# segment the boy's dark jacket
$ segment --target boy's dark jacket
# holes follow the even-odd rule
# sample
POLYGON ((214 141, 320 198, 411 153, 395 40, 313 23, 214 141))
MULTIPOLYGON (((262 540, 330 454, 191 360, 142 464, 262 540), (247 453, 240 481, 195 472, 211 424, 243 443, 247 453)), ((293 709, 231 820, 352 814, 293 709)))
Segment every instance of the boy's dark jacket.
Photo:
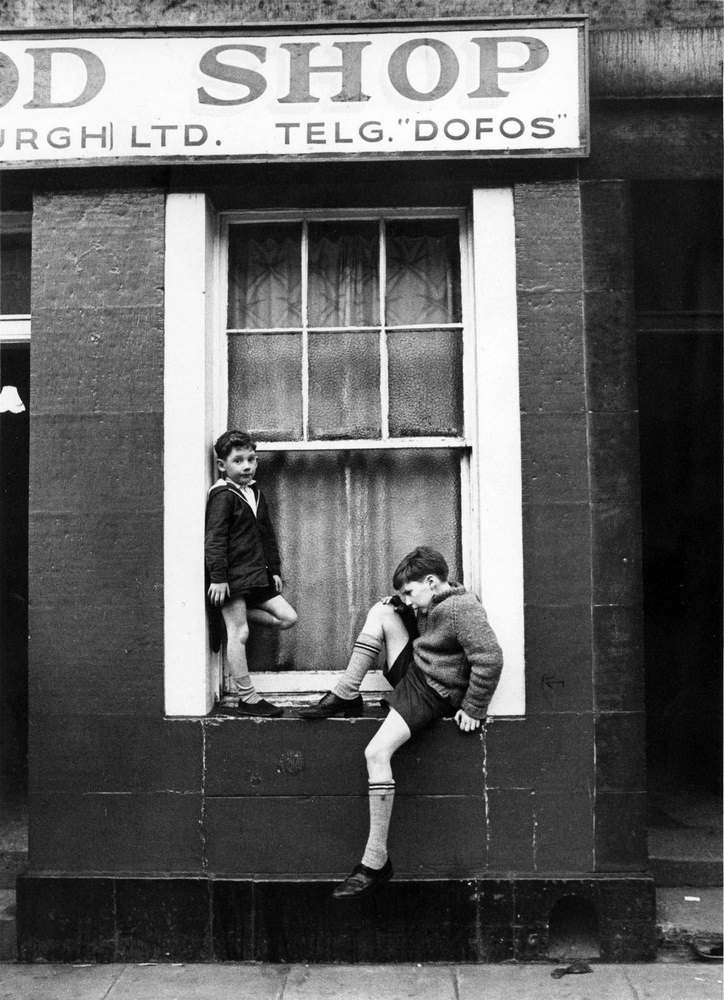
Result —
POLYGON ((209 491, 206 509, 205 558, 208 583, 228 583, 232 597, 253 587, 266 587, 270 583, 269 574, 279 575, 281 567, 277 543, 264 496, 255 483, 251 487, 257 499, 257 512, 256 516, 237 488, 227 481, 218 481, 209 491))

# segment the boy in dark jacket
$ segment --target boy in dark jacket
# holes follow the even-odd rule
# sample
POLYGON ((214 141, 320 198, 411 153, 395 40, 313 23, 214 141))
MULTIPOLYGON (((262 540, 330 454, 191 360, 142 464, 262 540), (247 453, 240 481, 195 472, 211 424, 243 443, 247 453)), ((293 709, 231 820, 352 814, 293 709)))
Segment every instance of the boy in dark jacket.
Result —
POLYGON ((415 734, 441 717, 452 717, 463 732, 473 732, 480 727, 499 679, 503 662, 502 652, 479 599, 463 587, 448 581, 448 565, 441 554, 428 547, 419 547, 403 558, 392 578, 397 595, 377 603, 370 610, 347 667, 336 686, 315 705, 298 713, 305 719, 326 718, 340 713, 347 717, 362 715, 363 703, 358 689, 368 669, 375 665, 384 645, 388 665, 383 672, 394 689, 382 699, 390 711, 365 750, 369 783, 370 832, 362 861, 334 891, 335 898, 353 898, 367 893, 390 878, 393 872, 386 848, 395 787, 391 766, 391 756, 415 734))
POLYGON ((205 559, 209 583, 207 594, 211 608, 221 610, 227 634, 226 660, 233 694, 239 697, 237 713, 248 716, 280 716, 284 710, 261 698, 254 688, 248 670, 246 650, 250 621, 279 629, 290 629, 297 620, 296 612, 281 594, 280 559, 275 535, 265 500, 254 479, 257 466, 256 444, 247 433, 232 429, 221 435, 214 446, 220 478, 210 489, 206 506, 205 559))

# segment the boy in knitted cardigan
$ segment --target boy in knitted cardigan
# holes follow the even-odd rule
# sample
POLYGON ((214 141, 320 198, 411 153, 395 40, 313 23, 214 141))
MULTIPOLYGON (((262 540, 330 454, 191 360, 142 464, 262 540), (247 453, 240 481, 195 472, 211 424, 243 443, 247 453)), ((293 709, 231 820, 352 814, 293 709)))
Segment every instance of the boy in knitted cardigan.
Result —
POLYGON ((503 662, 502 652, 478 597, 448 579, 448 566, 443 556, 429 547, 419 547, 403 558, 392 578, 397 595, 375 604, 368 614, 347 667, 336 686, 315 705, 298 713, 309 720, 341 714, 347 717, 362 715, 363 703, 358 689, 368 669, 375 665, 384 644, 387 661, 384 674, 394 688, 383 700, 390 710, 365 751, 369 781, 370 834, 361 862, 334 891, 335 898, 353 898, 367 893, 390 878, 393 870, 386 849, 395 788, 391 767, 391 756, 415 734, 441 717, 452 717, 463 732, 472 732, 480 728, 499 678, 503 662))

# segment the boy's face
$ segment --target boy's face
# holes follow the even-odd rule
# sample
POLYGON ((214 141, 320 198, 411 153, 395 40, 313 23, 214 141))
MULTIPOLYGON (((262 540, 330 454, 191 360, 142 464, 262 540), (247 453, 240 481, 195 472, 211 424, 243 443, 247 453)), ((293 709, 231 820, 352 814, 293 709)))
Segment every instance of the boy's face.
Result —
POLYGON ((255 476, 258 460, 255 450, 234 446, 226 458, 217 460, 218 467, 222 476, 241 486, 247 486, 255 476))
POLYGON ((427 612, 441 582, 435 575, 430 574, 421 580, 409 580, 398 591, 404 603, 423 613, 427 612))

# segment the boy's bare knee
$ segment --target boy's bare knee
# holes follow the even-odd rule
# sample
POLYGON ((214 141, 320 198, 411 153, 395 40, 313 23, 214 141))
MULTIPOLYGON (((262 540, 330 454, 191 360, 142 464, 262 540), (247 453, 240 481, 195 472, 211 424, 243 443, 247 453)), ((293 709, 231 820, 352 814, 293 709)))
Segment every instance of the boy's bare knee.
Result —
POLYGON ((237 625, 231 628, 227 628, 228 636, 230 641, 238 643, 245 646, 249 638, 250 630, 248 624, 244 624, 242 625, 237 625))
POLYGON ((366 761, 368 765, 378 766, 382 766, 390 761, 391 756, 386 749, 376 745, 370 742, 365 748, 364 752, 366 761))
POLYGON ((280 627, 283 631, 291 628, 298 622, 298 614, 292 610, 280 619, 280 627))
POLYGON ((364 627, 364 631, 370 634, 381 633, 384 628, 385 623, 390 621, 391 617, 395 615, 394 606, 378 602, 369 609, 364 627))

